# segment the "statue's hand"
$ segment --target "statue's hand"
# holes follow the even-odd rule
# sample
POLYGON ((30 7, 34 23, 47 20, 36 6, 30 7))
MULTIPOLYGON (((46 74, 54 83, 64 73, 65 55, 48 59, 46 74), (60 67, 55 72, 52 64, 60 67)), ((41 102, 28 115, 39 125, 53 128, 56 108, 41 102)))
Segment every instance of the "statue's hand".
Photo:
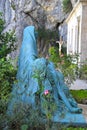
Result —
POLYGON ((73 98, 69 98, 69 101, 72 107, 77 107, 77 103, 74 99, 73 101, 73 98))
POLYGON ((70 112, 75 113, 82 113, 82 109, 77 107, 77 108, 72 107, 70 110, 70 112))

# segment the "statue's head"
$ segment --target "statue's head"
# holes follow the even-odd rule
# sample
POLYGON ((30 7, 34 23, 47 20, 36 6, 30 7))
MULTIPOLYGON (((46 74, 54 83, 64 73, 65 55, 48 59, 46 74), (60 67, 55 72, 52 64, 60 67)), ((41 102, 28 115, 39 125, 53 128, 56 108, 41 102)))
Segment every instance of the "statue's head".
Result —
POLYGON ((36 40, 38 36, 38 33, 34 26, 29 26, 24 29, 23 37, 26 38, 30 36, 28 35, 32 36, 32 38, 36 40))
POLYGON ((21 55, 19 56, 22 56, 22 59, 24 55, 24 59, 26 57, 25 61, 27 58, 28 60, 31 59, 35 59, 34 56, 37 57, 38 54, 37 49, 36 41, 37 33, 34 26, 29 26, 25 28, 23 34, 23 38, 21 50, 21 55))

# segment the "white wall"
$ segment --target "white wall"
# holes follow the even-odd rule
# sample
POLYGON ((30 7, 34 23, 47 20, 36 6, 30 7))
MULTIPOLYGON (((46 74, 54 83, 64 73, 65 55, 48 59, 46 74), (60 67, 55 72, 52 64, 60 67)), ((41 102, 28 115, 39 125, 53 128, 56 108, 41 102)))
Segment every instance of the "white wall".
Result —
POLYGON ((81 38, 80 40, 81 36, 81 30, 82 16, 82 5, 80 3, 76 6, 78 7, 74 7, 76 8, 73 10, 68 18, 67 25, 68 23, 68 27, 67 42, 67 54, 71 54, 70 53, 74 54, 78 52, 79 54, 81 51, 80 47, 81 49, 81 38), (80 20, 80 21, 79 25, 78 24, 78 20, 80 20), (79 36, 78 37, 78 33, 79 31, 79 36), (78 29, 78 25, 79 26, 79 30, 78 29))
POLYGON ((82 15, 83 13, 82 18, 82 29, 81 42, 81 61, 84 61, 86 59, 87 61, 87 3, 85 3, 84 5, 83 3, 82 10, 82 15))

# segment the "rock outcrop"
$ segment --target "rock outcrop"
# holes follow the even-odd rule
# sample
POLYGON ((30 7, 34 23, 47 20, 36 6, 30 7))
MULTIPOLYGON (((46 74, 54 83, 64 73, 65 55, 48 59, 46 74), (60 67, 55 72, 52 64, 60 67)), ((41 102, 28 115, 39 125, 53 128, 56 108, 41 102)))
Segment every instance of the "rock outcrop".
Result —
POLYGON ((22 40, 22 34, 24 27, 28 26, 29 25, 33 25, 37 27, 35 28, 42 27, 43 27, 47 29, 53 30, 57 27, 58 23, 59 23, 66 17, 63 11, 62 6, 62 0, 0 0, 0 12, 3 12, 3 17, 6 23, 5 26, 5 30, 3 31, 13 30, 15 31, 17 39, 17 43, 19 48, 22 40))

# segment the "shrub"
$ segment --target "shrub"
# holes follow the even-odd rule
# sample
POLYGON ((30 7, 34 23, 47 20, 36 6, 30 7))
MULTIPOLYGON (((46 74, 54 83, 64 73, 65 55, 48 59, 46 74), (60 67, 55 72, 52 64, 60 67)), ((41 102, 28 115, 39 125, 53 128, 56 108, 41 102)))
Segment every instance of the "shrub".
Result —
POLYGON ((87 80, 87 61, 84 61, 86 62, 82 65, 81 66, 79 72, 80 74, 80 78, 83 79, 87 80))
POLYGON ((7 55, 12 52, 15 48, 14 43, 16 39, 15 38, 14 32, 10 31, 10 32, 3 33, 4 25, 4 21, 2 19, 2 15, 0 12, 0 113, 4 113, 6 109, 6 104, 7 106, 8 99, 12 86, 13 82, 15 78, 16 70, 12 65, 10 61, 11 60, 7 60, 7 55))
POLYGON ((49 49, 49 61, 50 59, 53 63, 54 62, 56 69, 60 70, 63 74, 65 78, 66 83, 69 85, 75 80, 77 75, 78 75, 78 64, 75 62, 78 61, 78 55, 77 54, 73 55, 69 55, 63 54, 59 55, 59 53, 58 48, 52 47, 49 49))

